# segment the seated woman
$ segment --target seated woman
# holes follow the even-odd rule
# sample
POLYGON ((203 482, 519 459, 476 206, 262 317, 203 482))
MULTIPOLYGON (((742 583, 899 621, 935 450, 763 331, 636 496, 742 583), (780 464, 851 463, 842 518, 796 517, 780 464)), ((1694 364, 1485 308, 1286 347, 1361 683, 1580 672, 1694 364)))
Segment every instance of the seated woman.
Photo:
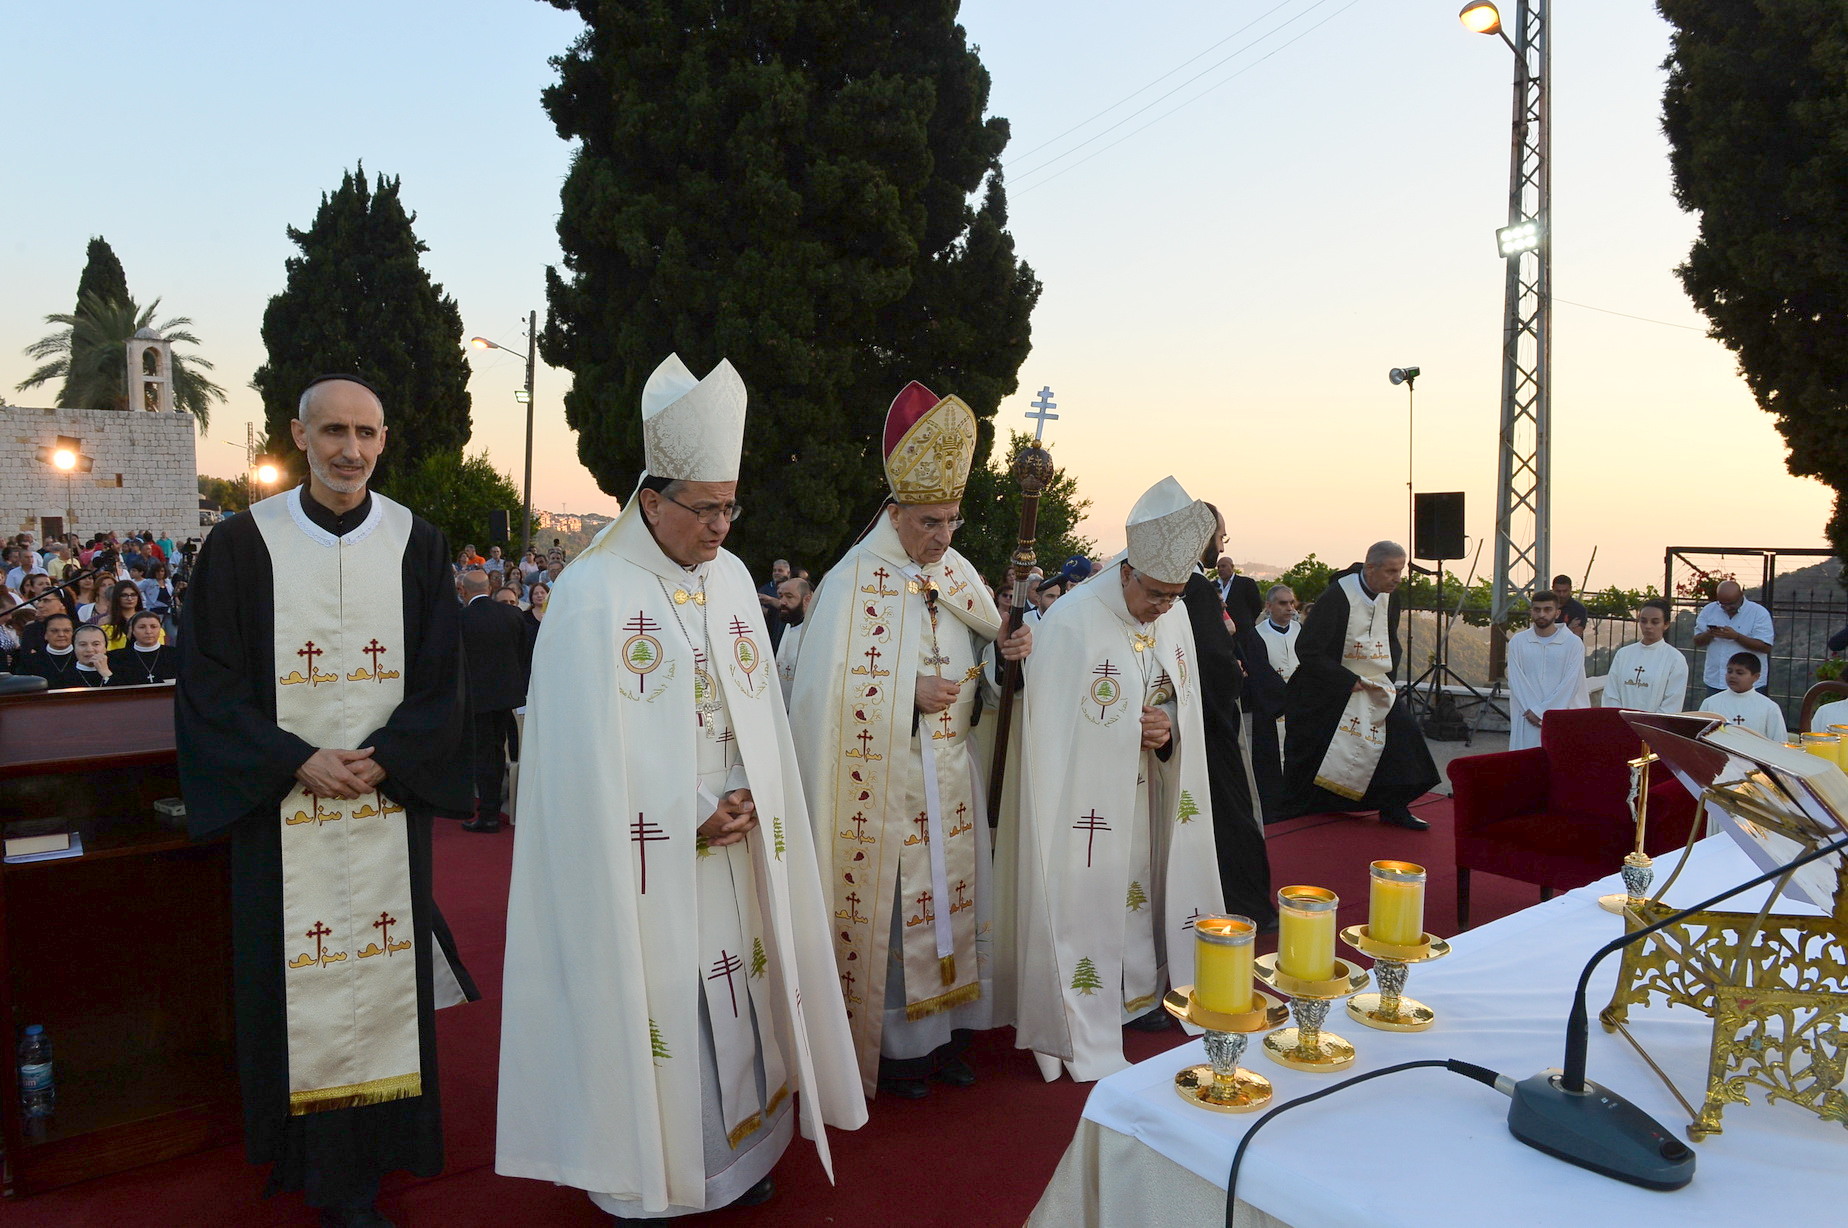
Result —
POLYGON ((108 685, 115 686, 143 685, 171 681, 175 673, 175 652, 163 645, 163 629, 161 616, 153 611, 143 611, 134 615, 130 621, 132 642, 126 647, 110 651, 107 656, 110 673, 108 685))

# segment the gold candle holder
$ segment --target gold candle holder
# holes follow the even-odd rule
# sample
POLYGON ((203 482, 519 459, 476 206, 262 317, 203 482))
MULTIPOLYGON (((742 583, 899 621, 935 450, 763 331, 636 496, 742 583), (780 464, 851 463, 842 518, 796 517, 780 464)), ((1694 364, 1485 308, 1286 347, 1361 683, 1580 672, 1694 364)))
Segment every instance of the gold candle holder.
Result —
POLYGON ((1315 1073, 1340 1071, 1352 1065, 1356 1053, 1352 1044, 1336 1034, 1321 1031, 1330 1003, 1365 988, 1370 977, 1367 971, 1336 957, 1333 976, 1323 981, 1305 981, 1278 970, 1276 952, 1257 957, 1254 974, 1263 983, 1289 999, 1289 1011, 1295 1025, 1270 1032, 1263 1041, 1263 1049, 1272 1060, 1289 1068, 1315 1073))
POLYGON ((1176 1074, 1174 1084, 1178 1095, 1198 1107, 1221 1113, 1246 1113, 1264 1108, 1272 1099, 1272 1086, 1268 1078, 1238 1066, 1251 1033, 1281 1024, 1289 1012, 1282 1000, 1254 988, 1251 1010, 1232 1016, 1201 1007, 1195 998, 1193 985, 1173 988, 1163 998, 1163 1007, 1175 1018, 1202 1028, 1209 1063, 1187 1067, 1176 1074))
POLYGON ((1429 1030, 1437 1020, 1436 1012, 1421 1002, 1402 995, 1408 972, 1408 965, 1444 957, 1452 950, 1446 941, 1426 932, 1416 945, 1384 943, 1373 938, 1368 926, 1349 926, 1340 932, 1342 942, 1375 960, 1372 971, 1379 992, 1359 993, 1349 999, 1346 1010, 1349 1016, 1360 1024, 1380 1030, 1410 1032, 1429 1030))

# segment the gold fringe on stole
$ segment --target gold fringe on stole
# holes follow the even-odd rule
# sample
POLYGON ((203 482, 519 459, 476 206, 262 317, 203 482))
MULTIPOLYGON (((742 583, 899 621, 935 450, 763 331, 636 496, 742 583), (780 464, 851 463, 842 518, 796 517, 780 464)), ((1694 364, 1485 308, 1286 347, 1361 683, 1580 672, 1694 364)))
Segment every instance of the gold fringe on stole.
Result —
POLYGON ((1162 996, 1158 993, 1137 998, 1124 1004, 1124 1009, 1134 1014, 1141 1014, 1153 1007, 1162 996))
POLYGON ((951 954, 940 958, 940 973, 941 985, 947 987, 953 985, 957 979, 955 957, 951 954))
POLYGON ((981 995, 979 980, 937 997, 906 1005, 906 1019, 913 1022, 979 999, 981 995))
POLYGON ((727 1136, 727 1141, 730 1148, 736 1150, 740 1143, 761 1128, 767 1116, 772 1115, 788 1096, 788 1087, 785 1083, 771 1098, 768 1105, 762 1110, 746 1118, 730 1131, 727 1136))
POLYGON ((1360 800, 1364 795, 1364 791, 1356 791, 1349 787, 1338 783, 1326 777, 1318 776, 1314 778, 1314 785, 1350 800, 1360 800))
POLYGON ((415 1072, 364 1083, 292 1092, 290 1096, 290 1116, 299 1116, 319 1112, 351 1108, 421 1096, 421 1073, 415 1072))

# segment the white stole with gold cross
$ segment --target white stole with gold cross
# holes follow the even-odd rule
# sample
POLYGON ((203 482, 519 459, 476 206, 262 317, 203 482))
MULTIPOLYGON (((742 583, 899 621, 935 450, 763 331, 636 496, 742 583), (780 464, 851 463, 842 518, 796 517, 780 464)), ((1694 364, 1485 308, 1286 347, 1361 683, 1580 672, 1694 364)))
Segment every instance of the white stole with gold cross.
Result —
MULTIPOLYGON (((280 804, 286 1013, 291 1115, 366 1105, 421 1094, 417 975, 407 825, 402 807, 377 791, 353 801, 316 796, 297 782, 280 804)), ((259 502, 251 508, 271 561, 273 584, 276 717, 278 725, 318 748, 358 749, 366 736, 386 724, 405 694, 402 562, 413 521, 409 510, 374 493, 369 517, 341 538, 308 520, 297 489, 259 502)))
POLYGON ((1368 790, 1386 741, 1385 723, 1396 696, 1390 677, 1392 667, 1389 595, 1367 596, 1356 573, 1348 573, 1338 581, 1348 604, 1348 618, 1341 665, 1358 676, 1364 686, 1350 694, 1315 779, 1315 785, 1352 800, 1359 800, 1368 790))

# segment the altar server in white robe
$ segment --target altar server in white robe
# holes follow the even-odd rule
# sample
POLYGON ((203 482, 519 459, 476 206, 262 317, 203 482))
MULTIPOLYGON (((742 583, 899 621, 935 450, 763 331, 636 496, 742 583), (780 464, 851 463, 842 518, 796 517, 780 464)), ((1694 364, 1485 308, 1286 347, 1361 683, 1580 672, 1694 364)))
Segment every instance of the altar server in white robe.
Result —
POLYGON ((1721 715, 1731 724, 1747 729, 1773 741, 1784 742, 1789 734, 1780 706, 1757 688, 1761 677, 1758 653, 1745 651, 1734 654, 1727 664, 1725 677, 1728 689, 1712 695, 1700 705, 1700 710, 1721 715))
MULTIPOLYGON (((914 380, 890 405, 882 438, 890 498, 867 533, 826 576, 808 615, 791 708, 799 755, 831 889, 838 970, 866 1090, 914 1100, 928 1094, 928 1079, 968 1087, 976 1076, 961 1056, 975 1029, 993 1026, 993 985, 986 959, 991 864, 982 771, 970 749, 970 731, 996 681, 983 657, 1001 629, 1001 616, 975 568, 951 546, 976 445, 977 417, 960 398, 938 396, 914 380)), ((1032 632, 1022 626, 1002 648, 1014 660, 1028 655, 1032 632)))
POLYGON ((1193 636, 1186 610, 1176 605, 1217 518, 1169 476, 1145 493, 1129 515, 1126 550, 1061 599, 1040 623, 1021 713, 1020 770, 1008 777, 1017 794, 1018 823, 1003 818, 997 868, 1012 867, 1016 886, 1015 922, 1000 958, 1014 960, 1017 1044, 1032 1051, 1049 1082, 1063 1069, 1082 1082, 1126 1068, 1120 1027, 1157 1010, 1166 987, 1193 981, 1193 919, 1222 910, 1193 636))
POLYGON ((1603 706, 1657 713, 1676 713, 1685 710, 1689 668, 1683 653, 1665 640, 1670 608, 1665 600, 1654 599, 1644 602, 1637 610, 1636 623, 1640 639, 1620 647, 1613 656, 1604 681, 1603 706))
POLYGON ((1509 638, 1507 649, 1507 674, 1510 697, 1510 750, 1537 747, 1541 744, 1541 724, 1546 711, 1590 706, 1582 641, 1560 622, 1560 600, 1548 590, 1538 590, 1530 600, 1530 626, 1509 638))
POLYGON ((756 590, 742 562, 720 548, 733 518, 747 394, 727 361, 699 381, 673 356, 652 374, 641 395, 646 469, 634 498, 558 580, 536 645, 523 742, 526 761, 508 910, 496 1171, 576 1186, 619 1219, 658 1218, 762 1201, 771 1195, 770 1170, 793 1136, 792 1099, 831 1176, 824 1124, 853 1129, 865 1121, 800 781, 756 590))

